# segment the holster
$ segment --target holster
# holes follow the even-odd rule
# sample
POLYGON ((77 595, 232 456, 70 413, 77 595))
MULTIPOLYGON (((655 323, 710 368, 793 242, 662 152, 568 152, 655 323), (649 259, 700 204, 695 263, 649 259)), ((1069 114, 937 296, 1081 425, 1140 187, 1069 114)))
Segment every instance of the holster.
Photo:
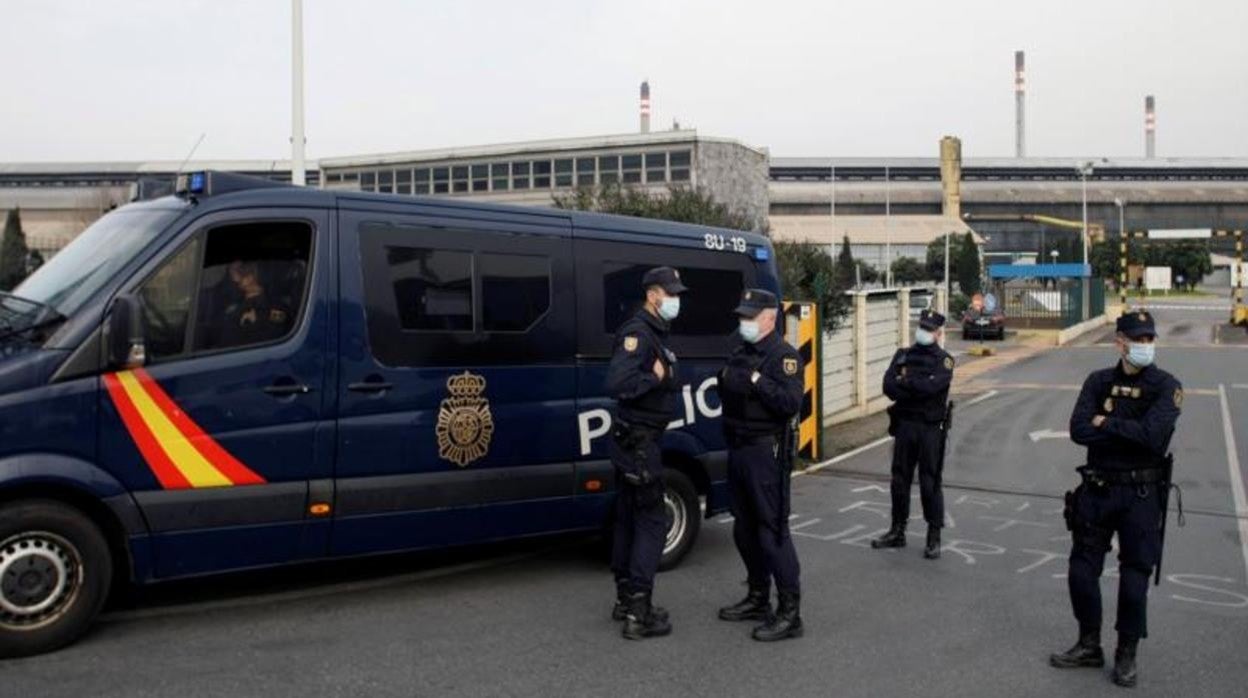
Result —
POLYGON ((656 438, 654 431, 617 420, 611 432, 622 457, 613 459, 613 465, 625 483, 638 487, 647 485, 657 480, 657 474, 650 471, 646 450, 651 441, 656 438))

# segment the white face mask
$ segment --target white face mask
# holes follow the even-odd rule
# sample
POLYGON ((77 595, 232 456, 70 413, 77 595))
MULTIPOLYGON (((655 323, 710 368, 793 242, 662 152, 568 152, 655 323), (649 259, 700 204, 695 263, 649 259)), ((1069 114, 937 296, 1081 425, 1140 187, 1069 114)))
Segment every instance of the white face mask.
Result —
POLYGON ((758 322, 754 320, 741 320, 739 327, 740 336, 748 343, 755 343, 759 340, 760 330, 758 322))
POLYGON ((929 346, 935 343, 936 338, 934 333, 922 328, 918 328, 915 333, 915 340, 917 344, 924 346, 929 346))
POLYGON ((680 296, 668 296, 663 299, 658 309, 659 316, 670 322, 678 317, 680 310, 680 296))
POLYGON ((1155 359, 1155 344, 1151 343, 1133 342, 1128 342, 1127 361, 1138 368, 1144 368, 1152 364, 1155 359))

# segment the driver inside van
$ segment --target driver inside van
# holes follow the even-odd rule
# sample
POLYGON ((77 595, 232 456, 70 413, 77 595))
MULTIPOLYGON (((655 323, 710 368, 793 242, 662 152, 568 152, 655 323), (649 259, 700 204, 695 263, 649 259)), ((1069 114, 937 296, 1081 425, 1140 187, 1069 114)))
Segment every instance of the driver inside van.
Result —
POLYGON ((228 275, 237 292, 237 298, 226 308, 220 343, 222 347, 230 347, 262 343, 275 340, 285 335, 290 325, 291 317, 288 309, 270 298, 262 282, 257 262, 236 259, 229 264, 228 275))

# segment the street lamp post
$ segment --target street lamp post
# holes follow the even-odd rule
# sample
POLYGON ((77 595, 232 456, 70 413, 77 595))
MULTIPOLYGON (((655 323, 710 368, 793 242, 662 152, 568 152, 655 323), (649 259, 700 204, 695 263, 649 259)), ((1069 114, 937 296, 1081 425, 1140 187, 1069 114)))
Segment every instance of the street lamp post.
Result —
POLYGON ((292 0, 292 132, 291 141, 292 149, 291 176, 292 184, 302 186, 306 183, 305 166, 304 105, 303 82, 303 43, 302 0, 292 0))
POLYGON ((1091 281, 1088 265, 1089 240, 1087 202, 1087 180, 1093 171, 1093 163, 1090 161, 1082 163, 1077 170, 1081 176, 1082 190, 1082 236, 1083 264, 1086 276, 1081 276, 1082 298, 1081 320, 1089 319, 1090 307, 1090 287, 1091 281))

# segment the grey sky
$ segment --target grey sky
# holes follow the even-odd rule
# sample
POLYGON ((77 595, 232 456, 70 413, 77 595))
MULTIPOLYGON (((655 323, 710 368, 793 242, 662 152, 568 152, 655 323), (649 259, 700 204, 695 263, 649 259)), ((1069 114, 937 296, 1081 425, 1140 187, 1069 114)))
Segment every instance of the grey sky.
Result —
MULTIPOLYGON (((732 137, 771 148, 773 155, 936 155, 940 135, 960 135, 967 156, 1013 155, 1013 50, 1028 52, 1028 155, 1143 155, 1143 95, 1158 95, 1158 156, 1248 156, 1248 3, 1243 0, 1022 0, 869 2, 756 0, 478 1, 304 0, 308 154, 316 157, 633 131, 637 126, 637 86, 643 77, 652 81, 655 128, 669 128, 673 117, 705 134, 732 137)), ((0 4, 0 100, 0 161, 181 159, 202 131, 208 134, 196 158, 287 157, 290 116, 290 2, 286 0, 181 0, 139 1, 3 0, 0 4)))

